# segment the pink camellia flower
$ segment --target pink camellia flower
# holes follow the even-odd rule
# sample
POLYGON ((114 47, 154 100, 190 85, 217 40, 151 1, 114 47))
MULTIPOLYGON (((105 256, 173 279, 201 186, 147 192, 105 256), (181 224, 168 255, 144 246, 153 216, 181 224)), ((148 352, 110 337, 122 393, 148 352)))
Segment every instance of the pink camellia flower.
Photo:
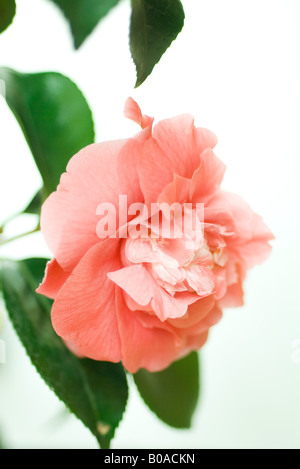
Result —
POLYGON ((142 368, 152 371, 162 370, 174 361, 203 346, 207 340, 209 329, 221 320, 222 308, 241 306, 243 302, 243 283, 247 270, 266 259, 271 249, 269 242, 274 237, 260 217, 238 196, 219 189, 226 168, 213 151, 218 139, 208 130, 195 127, 193 118, 188 114, 161 121, 153 129, 153 119, 143 115, 135 102, 129 97, 125 107, 125 115, 140 124, 142 131, 133 138, 89 145, 71 159, 56 191, 47 200, 42 209, 41 223, 42 231, 54 258, 47 266, 45 277, 37 291, 53 299, 52 320, 54 329, 76 355, 102 361, 121 362, 131 374, 142 368), (116 208, 108 216, 109 207, 116 208), (100 235, 106 229, 106 236, 100 235))

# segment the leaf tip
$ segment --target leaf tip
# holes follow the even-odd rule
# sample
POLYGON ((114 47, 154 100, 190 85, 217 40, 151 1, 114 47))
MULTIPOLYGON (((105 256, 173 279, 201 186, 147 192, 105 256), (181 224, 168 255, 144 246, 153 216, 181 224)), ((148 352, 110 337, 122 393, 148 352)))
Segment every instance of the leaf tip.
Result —
POLYGON ((78 51, 84 42, 85 40, 85 38, 79 37, 77 34, 76 36, 73 32, 73 45, 75 50, 78 51))
POLYGON ((135 89, 139 88, 145 81, 146 79, 147 78, 141 79, 138 77, 137 76, 136 82, 134 86, 134 90, 135 89))

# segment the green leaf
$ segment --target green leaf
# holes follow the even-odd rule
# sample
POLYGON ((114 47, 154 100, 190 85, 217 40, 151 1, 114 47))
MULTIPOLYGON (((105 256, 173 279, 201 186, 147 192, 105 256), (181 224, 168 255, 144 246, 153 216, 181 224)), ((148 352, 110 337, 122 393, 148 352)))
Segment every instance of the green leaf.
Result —
POLYGON ((40 215, 41 209, 44 199, 44 190, 42 189, 40 189, 35 195, 31 201, 22 213, 27 214, 29 214, 40 215))
POLYGON ((0 0, 0 33, 1 33, 8 28, 8 27, 12 22, 15 15, 16 9, 16 7, 15 0, 0 0))
MULTIPOLYGON (((33 295, 40 299, 41 299, 41 296, 36 294, 35 291, 37 289, 44 277, 47 262, 51 259, 41 258, 29 258, 21 261, 17 263, 21 270, 26 271, 26 277, 27 281, 31 286, 33 295)), ((44 298, 49 302, 49 313, 52 306, 53 301, 46 298, 42 296, 44 298)), ((1 260, 0 262, 0 271, 1 269, 1 260)), ((3 261, 6 262, 8 261, 3 261)))
POLYGON ((28 259, 24 261, 0 261, 0 284, 8 312, 15 329, 31 360, 46 383, 66 405, 94 434, 102 448, 108 448, 125 409, 128 393, 126 377, 122 365, 85 359, 79 359, 68 350, 62 341, 53 330, 50 319, 51 301, 44 297, 33 292, 41 281, 47 259, 28 259))
POLYGON ((44 182, 45 196, 56 190, 61 175, 66 169, 69 159, 82 148, 94 142, 94 129, 91 111, 83 95, 76 85, 68 78, 55 72, 31 74, 22 74, 7 68, 0 68, 0 79, 4 80, 6 87, 5 99, 19 122, 44 182))
POLYGON ((130 46, 132 57, 136 66, 137 78, 136 87, 140 86, 151 73, 154 67, 159 61, 164 53, 175 39, 182 29, 184 25, 185 14, 180 0, 131 0, 132 6, 132 11, 130 31, 130 46))
POLYGON ((75 49, 78 49, 95 28, 100 20, 105 17, 110 10, 118 4, 120 0, 50 0, 53 2, 62 10, 70 25, 73 37, 75 49))
POLYGON ((188 356, 180 360, 175 362, 168 368, 160 372, 152 373, 145 370, 141 370, 134 375, 134 379, 140 394, 144 401, 155 414, 163 421, 169 425, 176 428, 190 428, 193 415, 197 405, 200 390, 199 381, 199 362, 197 353, 193 352, 188 356))

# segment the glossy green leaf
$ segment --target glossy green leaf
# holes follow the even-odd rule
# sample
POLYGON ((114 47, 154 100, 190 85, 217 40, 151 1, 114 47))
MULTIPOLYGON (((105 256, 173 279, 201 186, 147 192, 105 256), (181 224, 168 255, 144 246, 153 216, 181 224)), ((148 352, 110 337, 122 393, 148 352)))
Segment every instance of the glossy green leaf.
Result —
POLYGON ((78 49, 95 28, 100 20, 106 16, 110 10, 118 4, 120 0, 50 0, 53 2, 62 10, 70 25, 73 37, 75 49, 78 49))
POLYGON ((91 111, 83 95, 76 85, 68 78, 55 72, 32 74, 22 74, 7 68, 0 68, 0 79, 4 80, 6 87, 5 99, 19 122, 44 182, 45 195, 49 194, 57 188, 61 174, 65 171, 69 159, 82 148, 94 142, 94 129, 91 111))
POLYGON ((137 78, 136 87, 140 86, 151 73, 154 67, 159 61, 164 53, 175 39, 182 29, 184 25, 185 14, 180 0, 131 0, 132 6, 132 11, 130 31, 130 46, 132 57, 136 66, 137 78))
POLYGON ((44 380, 56 394, 66 405, 94 434, 102 448, 107 448, 123 415, 127 400, 128 392, 126 377, 122 365, 103 362, 98 362, 87 359, 79 359, 68 350, 62 341, 53 330, 50 319, 51 301, 41 295, 37 295, 34 291, 43 277, 46 261, 45 259, 30 259, 23 261, 0 261, 0 285, 8 312, 15 329, 31 360, 44 380))
POLYGON ((169 425, 176 428, 189 428, 191 425, 192 417, 196 408, 199 396, 200 389, 199 382, 199 361, 197 352, 193 352, 188 356, 180 360, 175 362, 168 368, 160 372, 152 373, 145 370, 141 370, 133 376, 140 394, 144 401, 153 412, 163 421, 169 425))
POLYGON ((42 189, 38 191, 30 202, 24 210, 23 213, 28 214, 30 214, 39 215, 41 211, 41 207, 43 203, 44 199, 44 193, 43 189, 42 189))
POLYGON ((16 7, 15 0, 0 0, 0 33, 7 29, 7 28, 12 22, 15 15, 16 9, 16 7))

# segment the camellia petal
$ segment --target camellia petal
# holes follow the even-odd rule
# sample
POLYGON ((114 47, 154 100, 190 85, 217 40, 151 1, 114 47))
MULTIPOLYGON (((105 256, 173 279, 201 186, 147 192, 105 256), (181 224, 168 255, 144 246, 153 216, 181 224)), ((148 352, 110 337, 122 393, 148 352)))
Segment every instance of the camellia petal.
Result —
POLYGON ((107 277, 107 272, 120 266, 120 259, 118 253, 119 241, 110 239, 94 245, 81 260, 63 286, 55 300, 52 310, 52 322, 55 330, 66 342, 70 342, 80 355, 96 360, 118 362, 122 360, 120 339, 115 304, 115 286, 107 277))
POLYGON ((125 104, 124 111, 124 115, 138 124, 143 129, 148 128, 146 127, 152 126, 154 119, 148 116, 142 114, 141 110, 137 103, 131 98, 128 98, 125 104))
POLYGON ((117 314, 122 347, 123 364, 128 371, 132 373, 137 372, 140 368, 144 368, 152 372, 160 371, 170 365, 178 356, 181 349, 176 343, 176 338, 172 333, 160 328, 152 328, 144 327, 135 313, 129 310, 125 302, 121 291, 117 291, 116 296, 117 314))
POLYGON ((171 206, 175 203, 184 203, 189 201, 190 197, 189 197, 191 181, 190 179, 174 174, 173 181, 166 186, 158 198, 158 203, 166 203, 171 206))
POLYGON ((108 277, 126 292, 136 303, 142 307, 150 305, 155 313, 162 322, 169 318, 176 318, 184 316, 186 314, 189 304, 197 299, 195 295, 181 296, 177 298, 173 297, 157 284, 153 277, 146 268, 139 264, 126 267, 117 271, 108 273, 108 277))
POLYGON ((139 161, 138 170, 140 177, 141 186, 146 202, 156 202, 160 194, 167 184, 172 182, 174 175, 190 178, 199 166, 201 152, 197 145, 197 140, 195 137, 195 129, 193 116, 188 115, 184 115, 168 119, 157 124, 154 128, 152 137, 146 141, 143 152, 139 161), (160 175, 159 179, 156 174, 160 175))
POLYGON ((193 202, 202 202, 210 196, 218 191, 222 182, 226 168, 224 164, 219 160, 211 149, 207 149, 202 153, 201 158, 201 162, 199 167, 194 173, 191 182, 191 193, 190 197, 193 202))
POLYGON ((67 172, 62 175, 57 191, 50 195, 42 208, 41 223, 42 232, 50 249, 63 269, 71 271, 89 248, 99 241, 97 233, 97 209, 101 203, 110 204, 115 208, 118 216, 119 200, 119 194, 126 195, 128 205, 134 201, 143 201, 135 168, 138 155, 139 144, 135 139, 114 141, 88 146, 71 159, 67 167, 67 172))
POLYGON ((209 203, 210 209, 222 208, 228 212, 234 221, 235 227, 235 232, 233 237, 227 239, 228 248, 238 258, 242 261, 247 269, 249 269, 265 261, 271 253, 271 247, 268 243, 273 240, 274 236, 262 219, 260 215, 256 214, 244 200, 238 195, 222 191, 219 191, 209 203))
POLYGON ((60 290, 70 275, 70 273, 63 270, 55 259, 47 263, 46 269, 45 276, 42 283, 36 291, 38 293, 48 297, 48 298, 53 299, 57 296, 60 290))
POLYGON ((216 302, 214 294, 201 298, 201 299, 189 306, 187 314, 184 317, 172 320, 168 320, 168 322, 177 328, 190 328, 205 318, 210 312, 214 307, 216 302))

